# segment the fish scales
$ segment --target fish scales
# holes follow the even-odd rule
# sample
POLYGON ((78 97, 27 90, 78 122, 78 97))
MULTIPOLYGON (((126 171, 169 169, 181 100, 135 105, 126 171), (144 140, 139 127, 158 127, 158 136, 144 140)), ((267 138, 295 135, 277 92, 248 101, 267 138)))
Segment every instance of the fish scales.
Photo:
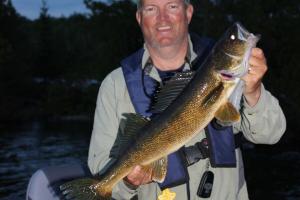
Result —
MULTIPOLYGON (((91 184, 88 188, 79 180, 64 184, 61 187, 65 194, 78 195, 85 195, 87 200, 96 197, 102 200, 109 198, 115 184, 127 176, 136 165, 148 165, 175 151, 184 145, 198 133, 217 115, 222 120, 237 120, 238 111, 234 110, 227 102, 229 97, 236 86, 240 81, 240 77, 244 75, 248 69, 248 61, 250 54, 251 48, 253 48, 258 40, 258 38, 243 28, 239 23, 235 23, 223 36, 216 44, 209 56, 199 68, 196 72, 194 76, 177 98, 160 114, 139 130, 140 134, 135 143, 111 166, 106 171, 99 180, 92 180, 91 184), (81 186, 84 189, 77 189, 81 186)), ((241 96, 241 91, 237 94, 241 96)))
MULTIPOLYGON (((174 114, 170 117, 160 116, 157 120, 152 123, 152 126, 147 126, 146 129, 145 138, 141 139, 137 145, 138 148, 131 152, 127 152, 132 156, 132 160, 137 164, 147 165, 175 151, 192 138, 211 121, 219 105, 223 103, 224 95, 226 94, 226 90, 230 87, 225 88, 221 91, 219 96, 212 98, 208 101, 209 105, 202 106, 208 102, 203 102, 204 97, 208 95, 216 87, 206 87, 207 83, 206 79, 201 77, 206 77, 210 74, 211 79, 207 81, 214 83, 208 85, 214 85, 223 84, 220 79, 209 70, 203 70, 208 72, 206 73, 201 73, 200 77, 192 80, 191 84, 186 87, 185 94, 182 95, 182 101, 179 99, 167 109, 172 110, 174 114), (199 88, 199 84, 205 87, 201 90, 197 90, 193 88, 199 88), (211 113, 206 115, 202 113, 211 113), (147 132, 151 133, 153 134, 147 134, 147 132)), ((209 65, 205 68, 212 69, 209 65)))
MULTIPOLYGON (((217 106, 213 107, 212 104, 222 104, 222 101, 215 101, 223 99, 218 96, 211 98, 209 102, 204 102, 204 97, 208 95, 216 87, 208 87, 208 85, 212 85, 223 84, 216 75, 212 76, 209 80, 201 77, 206 77, 209 75, 203 72, 200 78, 196 78, 187 86, 185 98, 190 98, 187 100, 183 98, 184 103, 182 104, 180 100, 177 101, 180 106, 174 104, 167 109, 174 110, 174 116, 165 121, 162 116, 158 118, 159 122, 156 123, 155 127, 151 126, 146 126, 144 131, 145 131, 144 138, 140 140, 136 147, 127 152, 127 156, 124 156, 122 160, 113 168, 111 169, 111 173, 106 176, 106 180, 94 187, 101 193, 106 194, 109 189, 115 185, 117 181, 123 178, 131 171, 133 166, 138 165, 147 165, 175 151, 192 138, 202 129, 208 124, 213 117, 213 113, 215 113, 217 106), (204 87, 199 90, 193 89, 199 87, 200 84, 204 87), (203 115, 203 113, 210 113, 210 115, 203 115), (153 133, 147 135, 147 132, 153 133), (202 123, 202 127, 198 125, 202 123)), ((226 92, 224 88, 219 94, 224 96, 226 92)), ((206 67, 210 69, 207 65, 206 67)))
POLYGON ((180 100, 177 101, 180 106, 174 104, 166 109, 175 110, 172 118, 167 118, 170 120, 164 120, 162 116, 157 119, 160 122, 154 123, 156 127, 150 126, 146 126, 144 135, 147 136, 140 140, 136 147, 127 153, 128 156, 124 156, 124 161, 119 165, 117 165, 114 174, 118 174, 120 176, 108 176, 111 178, 110 182, 114 182, 113 179, 117 179, 124 178, 135 165, 147 165, 175 151, 188 141, 192 138, 209 123, 217 109, 218 105, 214 106, 212 104, 222 104, 222 98, 226 93, 226 89, 229 89, 229 85, 221 91, 219 96, 210 98, 210 101, 203 102, 205 96, 208 96, 211 91, 219 84, 223 84, 216 74, 205 68, 211 69, 209 63, 204 69, 200 77, 193 80, 186 90, 187 95, 181 95, 189 100, 184 99, 185 104, 182 104, 180 100), (203 86, 203 88, 199 90, 193 88, 199 88, 199 84, 203 86), (208 80, 203 77, 208 77, 209 74, 210 79, 208 80), (210 115, 203 115, 203 113, 210 113, 210 115), (147 135, 147 132, 153 133, 147 135), (198 125, 202 123, 202 127, 198 125), (210 84, 210 87, 206 86, 210 84), (206 106, 202 105, 206 104, 206 106), (125 167, 130 166, 132 167, 125 167))

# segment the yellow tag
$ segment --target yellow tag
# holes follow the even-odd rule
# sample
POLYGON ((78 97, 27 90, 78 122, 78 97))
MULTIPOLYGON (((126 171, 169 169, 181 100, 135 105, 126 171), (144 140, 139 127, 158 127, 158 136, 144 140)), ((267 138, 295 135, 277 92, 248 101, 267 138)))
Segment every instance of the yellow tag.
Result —
POLYGON ((166 190, 163 190, 161 195, 158 196, 158 200, 174 200, 176 196, 176 193, 174 192, 172 192, 168 189, 164 189, 166 190))

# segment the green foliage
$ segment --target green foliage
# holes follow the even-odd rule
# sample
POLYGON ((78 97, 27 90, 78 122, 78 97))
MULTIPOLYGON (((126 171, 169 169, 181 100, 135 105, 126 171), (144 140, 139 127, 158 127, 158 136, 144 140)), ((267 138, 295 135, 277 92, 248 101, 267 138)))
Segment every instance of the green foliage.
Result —
POLYGON ((0 90, 1 94, 0 103, 0 120, 5 119, 9 119, 13 116, 20 115, 16 111, 24 105, 30 97, 26 91, 30 88, 30 71, 24 56, 26 56, 28 51, 23 51, 26 45, 28 49, 26 35, 22 29, 24 21, 16 12, 12 5, 10 0, 1 0, 0 3, 0 71, 0 90))
POLYGON ((203 0, 199 1, 195 0, 193 2, 195 9, 194 19, 192 21, 191 30, 199 33, 205 36, 209 36, 216 39, 225 31, 228 26, 234 22, 239 21, 249 30, 254 33, 261 35, 261 39, 257 45, 264 50, 268 61, 268 72, 264 79, 265 85, 281 102, 289 121, 297 122, 297 115, 300 111, 300 90, 295 89, 300 82, 298 75, 300 71, 298 60, 300 53, 300 4, 299 0, 279 1, 281 0, 217 0, 213 1, 209 0, 203 0))
POLYGON ((94 55, 90 55, 93 57, 92 65, 95 66, 105 74, 118 66, 121 58, 123 58, 130 53, 138 49, 142 44, 142 37, 135 19, 136 6, 128 0, 124 1, 119 1, 115 2, 109 6, 103 3, 89 0, 86 0, 85 2, 88 8, 91 10, 92 14, 90 17, 89 26, 89 31, 93 39, 94 45, 90 46, 94 55))
MULTIPOLYGON (((87 80, 95 79, 99 82, 111 71, 119 65, 119 61, 142 46, 143 41, 141 32, 135 19, 136 5, 129 0, 117 1, 112 1, 108 4, 93 0, 84 0, 85 5, 90 11, 89 15, 75 14, 67 18, 63 17, 57 18, 51 17, 48 13, 47 1, 43 1, 39 19, 31 21, 19 15, 14 8, 10 0, 0 0, 0 88, 2 95, 0 102, 0 120, 6 119, 29 118, 36 116, 72 115, 91 114, 94 110, 98 84, 83 87, 87 80)), ((300 33, 300 4, 298 0, 281 1, 275 0, 192 0, 195 10, 193 18, 190 26, 190 30, 199 34, 217 39, 234 21, 240 21, 246 28, 255 33, 261 34, 262 38, 258 45, 263 48, 268 60, 269 71, 264 81, 268 89, 279 98, 285 109, 292 116, 296 116, 295 112, 300 112, 299 103, 300 93, 295 88, 299 83, 299 72, 298 61, 300 41, 299 37, 300 33)))

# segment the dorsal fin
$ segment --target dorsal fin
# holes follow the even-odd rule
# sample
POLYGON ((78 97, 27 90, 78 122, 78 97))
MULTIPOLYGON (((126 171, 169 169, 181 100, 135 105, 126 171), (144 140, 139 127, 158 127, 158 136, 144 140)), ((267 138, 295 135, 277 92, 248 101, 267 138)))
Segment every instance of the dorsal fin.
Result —
POLYGON ((121 155, 125 153, 123 152, 136 141, 136 139, 139 135, 139 130, 147 124, 150 120, 137 114, 131 113, 125 113, 123 114, 124 118, 121 121, 117 137, 110 151, 110 157, 118 159, 121 155))
POLYGON ((147 124, 150 120, 138 114, 131 113, 127 113, 122 115, 125 117, 126 117, 126 121, 125 126, 123 133, 122 132, 119 142, 120 140, 121 144, 126 143, 131 140, 136 138, 138 136, 139 130, 147 124))
POLYGON ((154 101, 151 112, 154 113, 159 113, 165 110, 176 98, 190 81, 193 77, 195 73, 194 71, 188 71, 186 72, 180 72, 175 74, 172 78, 165 82, 165 84, 158 89, 157 92, 154 97, 154 101))

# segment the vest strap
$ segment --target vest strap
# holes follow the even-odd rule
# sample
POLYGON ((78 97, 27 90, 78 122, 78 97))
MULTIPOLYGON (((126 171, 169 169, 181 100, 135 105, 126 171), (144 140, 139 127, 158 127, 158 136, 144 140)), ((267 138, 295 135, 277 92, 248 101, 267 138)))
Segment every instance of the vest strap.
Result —
MULTIPOLYGON (((201 142, 194 143, 196 144, 188 147, 184 147, 182 150, 184 160, 187 167, 192 165, 201 160, 201 159, 205 159, 209 157, 210 155, 209 144, 207 138, 205 138, 200 141, 201 142)), ((242 132, 240 132, 234 135, 235 146, 235 150, 236 149, 240 148, 242 144, 242 140, 243 136, 242 132)))
MULTIPOLYGON (((143 71, 141 66, 144 49, 140 49, 132 55, 121 61, 121 64, 127 87, 132 103, 135 109, 136 113, 148 117, 153 116, 149 109, 151 104, 151 99, 145 93, 143 86, 144 83, 148 94, 153 94, 156 87, 156 82, 149 76, 145 74, 143 83, 142 76, 143 71)), ((160 184, 161 188, 169 187, 186 183, 189 181, 189 176, 187 170, 186 159, 182 155, 184 150, 180 149, 180 150, 168 155, 168 163, 167 174, 164 182, 160 184)), ((201 65, 209 53, 212 48, 213 44, 212 40, 207 38, 202 38, 192 33, 191 35, 194 51, 199 56, 196 58, 197 66, 201 65)), ((217 142, 213 141, 208 143, 210 147, 209 154, 210 158, 214 156, 214 153, 218 154, 224 150, 223 145, 217 146, 215 144, 221 144, 223 139, 230 141, 234 141, 233 136, 232 128, 228 127, 222 132, 226 132, 223 137, 218 138, 219 132, 211 127, 209 137, 206 138, 209 140, 217 140, 217 142)), ((200 152, 199 150, 191 148, 184 153, 189 156, 189 164, 194 163, 202 158, 208 157, 208 153, 201 152, 201 155, 196 154, 200 152), (190 157, 189 152, 194 152, 190 157)), ((233 152, 230 148, 226 155, 232 161, 236 160, 234 150, 233 152)), ((214 162, 220 162, 222 164, 222 155, 213 159, 214 162)), ((234 149, 234 142, 228 145, 233 144, 233 151, 234 149)))

